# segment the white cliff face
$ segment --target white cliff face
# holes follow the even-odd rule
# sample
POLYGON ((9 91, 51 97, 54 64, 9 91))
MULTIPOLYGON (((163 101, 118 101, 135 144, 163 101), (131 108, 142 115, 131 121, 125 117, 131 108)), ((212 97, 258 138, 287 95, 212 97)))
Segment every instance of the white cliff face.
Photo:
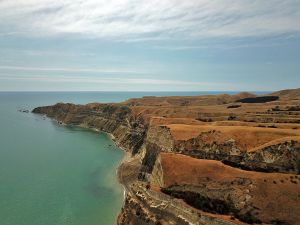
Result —
POLYGON ((147 133, 146 140, 147 142, 156 144, 161 150, 161 151, 168 152, 172 152, 174 148, 174 141, 171 135, 170 131, 167 127, 161 126, 150 126, 147 133))
POLYGON ((150 179, 150 183, 153 185, 161 187, 165 186, 164 181, 163 169, 162 167, 161 160, 160 156, 158 156, 154 165, 152 173, 150 179))

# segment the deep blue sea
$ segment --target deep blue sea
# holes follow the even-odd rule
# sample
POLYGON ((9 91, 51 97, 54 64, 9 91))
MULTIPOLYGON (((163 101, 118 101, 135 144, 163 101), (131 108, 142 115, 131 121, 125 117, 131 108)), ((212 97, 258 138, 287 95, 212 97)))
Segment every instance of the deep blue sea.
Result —
POLYGON ((17 111, 24 108, 30 111, 35 107, 54 104, 58 102, 66 102, 82 104, 93 102, 118 102, 134 97, 151 96, 196 95, 224 93, 224 92, 120 92, 0 92, 0 225, 113 225, 117 215, 122 205, 123 195, 123 190, 116 177, 116 169, 123 155, 123 151, 116 147, 106 134, 93 132, 89 130, 62 126, 51 120, 38 115, 17 111))

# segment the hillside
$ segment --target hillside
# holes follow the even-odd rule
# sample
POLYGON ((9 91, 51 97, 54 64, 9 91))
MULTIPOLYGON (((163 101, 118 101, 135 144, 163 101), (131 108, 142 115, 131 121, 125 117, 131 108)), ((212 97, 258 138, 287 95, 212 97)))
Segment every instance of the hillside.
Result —
POLYGON ((296 89, 293 89, 283 90, 276 92, 275 92, 269 95, 279 96, 281 98, 285 98, 290 100, 295 99, 299 99, 300 97, 300 88, 296 89))

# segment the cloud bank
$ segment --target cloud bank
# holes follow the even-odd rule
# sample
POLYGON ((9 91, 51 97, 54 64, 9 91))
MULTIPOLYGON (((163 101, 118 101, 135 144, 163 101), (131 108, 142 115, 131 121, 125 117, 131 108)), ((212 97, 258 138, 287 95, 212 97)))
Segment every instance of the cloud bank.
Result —
POLYGON ((73 35, 91 38, 100 38, 118 40, 134 41, 180 39, 235 38, 287 35, 298 36, 300 32, 300 0, 269 0, 265 1, 259 0, 162 0, 114 0, 110 1, 98 0, 66 0, 62 1, 44 0, 1 0, 0 5, 0 26, 2 31, 1 36, 15 34, 20 34, 32 36, 73 35))

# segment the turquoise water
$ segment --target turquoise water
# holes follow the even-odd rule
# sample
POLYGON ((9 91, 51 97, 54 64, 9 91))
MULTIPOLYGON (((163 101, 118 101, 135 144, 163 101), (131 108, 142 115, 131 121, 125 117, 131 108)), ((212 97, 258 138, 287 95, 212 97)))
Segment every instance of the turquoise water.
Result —
POLYGON ((140 97, 146 95, 195 95, 200 93, 141 93, 135 92, 131 93, 105 92, 75 93, 0 93, 0 207, 0 225, 113 225, 117 215, 122 205, 123 195, 123 189, 117 181, 115 170, 123 155, 122 151, 114 145, 107 135, 83 129, 66 127, 41 116, 30 113, 21 113, 17 109, 25 109, 32 110, 35 106, 49 105, 58 102, 88 103, 93 102, 118 102, 133 97, 140 97))
POLYGON ((43 96, 35 96, 14 94, 4 97, 2 93, 0 103, 0 141, 1 145, 0 152, 0 225, 7 225, 105 225, 112 225, 122 204, 123 189, 116 180, 115 171, 118 164, 122 157, 123 152, 113 144, 107 135, 76 128, 70 128, 61 126, 50 120, 34 114, 17 112, 19 107, 31 109, 37 105, 43 105, 51 101, 51 97, 43 100, 43 96))

